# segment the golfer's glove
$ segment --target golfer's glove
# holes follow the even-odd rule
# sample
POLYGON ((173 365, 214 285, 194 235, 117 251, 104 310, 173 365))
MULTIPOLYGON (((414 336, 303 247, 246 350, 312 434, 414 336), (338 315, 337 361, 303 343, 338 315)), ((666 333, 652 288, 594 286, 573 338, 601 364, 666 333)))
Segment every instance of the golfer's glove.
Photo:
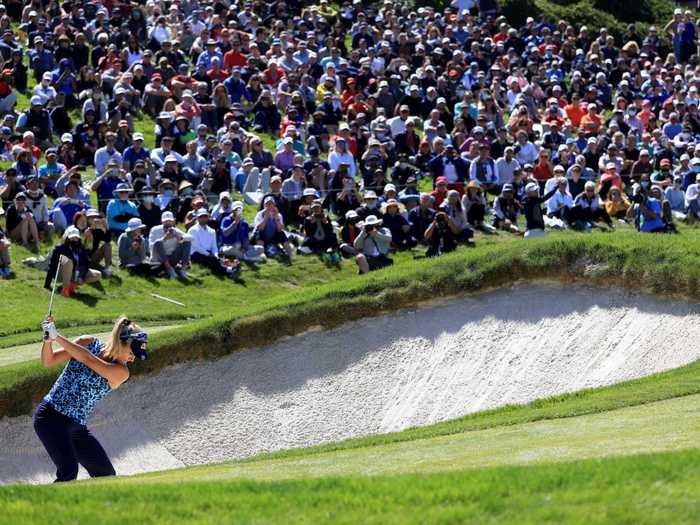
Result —
POLYGON ((44 320, 41 325, 43 330, 45 334, 48 334, 48 337, 52 340, 56 340, 59 334, 55 325, 54 321, 44 320))

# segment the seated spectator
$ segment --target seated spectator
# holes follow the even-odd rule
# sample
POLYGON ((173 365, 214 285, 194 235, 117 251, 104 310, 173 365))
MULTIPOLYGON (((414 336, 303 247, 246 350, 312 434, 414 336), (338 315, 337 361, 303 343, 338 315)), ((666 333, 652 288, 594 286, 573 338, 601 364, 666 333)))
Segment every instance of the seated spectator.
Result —
POLYGON ((54 230, 54 226, 50 219, 48 205, 48 198, 41 188, 38 177, 33 176, 25 179, 26 189, 24 192, 27 198, 26 202, 28 208, 32 214, 38 230, 40 239, 43 240, 51 236, 54 230))
POLYGON ((672 212, 673 218, 684 222, 687 218, 685 202, 685 193, 682 188, 682 178, 679 176, 675 176, 673 180, 673 184, 666 187, 664 191, 664 196, 670 207, 672 212))
POLYGON ((13 203, 7 208, 6 219, 7 236, 13 241, 21 242, 22 246, 32 250, 37 250, 40 239, 38 228, 33 214, 27 206, 27 196, 22 192, 16 195, 13 203))
POLYGON ((304 219, 303 228, 305 238, 300 249, 300 253, 309 254, 322 255, 329 263, 336 264, 340 261, 338 253, 339 248, 337 238, 330 220, 324 211, 320 200, 314 200, 310 207, 310 214, 304 219))
POLYGON ((216 237, 216 233, 212 228, 208 226, 209 218, 209 212, 204 208, 200 208, 196 214, 197 223, 188 230, 188 234, 191 238, 191 252, 190 257, 191 261, 206 267, 215 275, 233 278, 237 277, 240 269, 240 262, 236 260, 232 266, 228 266, 218 255, 218 247, 216 237))
POLYGON ((354 247, 357 252, 356 259, 360 274, 367 273, 393 264, 393 260, 388 255, 390 250, 392 238, 389 230, 382 227, 382 220, 373 215, 369 215, 360 225, 361 230, 354 242, 354 247))
POLYGON ((232 204, 231 211, 224 216, 221 222, 220 231, 220 253, 223 257, 241 260, 254 263, 265 262, 266 258, 264 251, 264 247, 250 243, 250 236, 251 230, 250 226, 243 216, 243 205, 239 200, 232 204))
POLYGON ((405 208, 394 198, 390 198, 382 205, 381 212, 383 219, 383 226, 390 231, 392 239, 391 247, 393 251, 410 249, 414 247, 415 243, 410 233, 411 226, 405 216, 405 208))
POLYGON ((428 257, 438 256, 455 250, 457 246, 457 239, 460 232, 459 225, 455 223, 449 215, 443 211, 439 211, 434 214, 433 219, 425 232, 425 241, 428 245, 428 249, 426 253, 428 257))
POLYGON ((84 211, 88 208, 84 202, 78 198, 80 189, 76 181, 72 180, 65 185, 65 196, 55 199, 51 214, 56 230, 60 235, 67 227, 73 223, 74 216, 77 212, 84 211))
POLYGON ((278 209, 274 197, 268 196, 263 199, 263 209, 257 213, 254 222, 254 231, 253 238, 256 244, 263 246, 267 257, 275 257, 283 251, 291 262, 294 255, 293 248, 284 229, 284 222, 282 214, 278 209))
POLYGON ((46 289, 52 290, 54 277, 58 269, 62 287, 62 293, 63 297, 69 297, 78 291, 80 286, 86 283, 93 283, 99 281, 101 276, 100 272, 90 268, 89 256, 82 243, 79 230, 72 226, 67 228, 60 243, 54 247, 44 285, 46 289))
POLYGON ((150 263, 154 273, 158 273, 161 269, 165 271, 167 277, 185 279, 189 277, 187 270, 190 264, 191 238, 176 228, 175 217, 171 211, 164 211, 161 217, 161 224, 153 227, 150 232, 148 243, 151 255, 150 263))
POLYGON ((139 212, 137 206, 129 199, 129 195, 133 192, 127 183, 120 183, 114 191, 114 198, 110 200, 107 206, 107 219, 110 231, 114 237, 118 238, 125 230, 130 218, 139 217, 139 212))
MULTIPOLYGON (((6 279, 12 277, 13 273, 11 267, 10 249, 11 243, 7 237, 4 230, 0 226, 0 278, 6 279)), ((4 210, 0 207, 0 218, 5 214, 4 210)))
POLYGON ((522 207, 519 201, 515 197, 515 189, 512 183, 505 183, 502 188, 501 194, 495 199, 493 207, 493 224, 494 228, 509 231, 516 234, 520 234, 521 230, 518 226, 518 218, 522 207))
POLYGON ((86 249, 89 257, 91 268, 96 269, 101 264, 103 268, 101 272, 104 278, 112 275, 111 267, 112 263, 112 246, 111 242, 112 238, 108 228, 106 220, 101 212, 93 208, 89 208, 85 213, 79 212, 74 216, 73 225, 79 229, 83 241, 83 245, 86 249))
POLYGON ((608 193, 608 198, 605 202, 605 209, 607 213, 611 218, 615 218, 619 220, 625 220, 630 203, 626 196, 619 188, 613 187, 608 193))
POLYGON ((355 257, 358 253, 354 246, 355 239, 359 236, 361 229, 358 224, 360 220, 357 212, 353 210, 349 210, 344 217, 344 223, 340 231, 341 244, 340 245, 340 250, 343 256, 350 257, 355 257))
POLYGON ((605 222, 611 230, 614 228, 613 224, 605 209, 601 204, 600 199, 595 192, 595 183, 590 181, 585 184, 584 192, 578 195, 574 201, 574 207, 572 211, 572 222, 580 224, 576 227, 582 227, 588 229, 595 226, 597 222, 605 222))
POLYGON ((452 218, 455 223, 462 225, 462 215, 465 215, 467 225, 466 228, 470 230, 469 226, 482 231, 488 234, 494 233, 495 229, 489 224, 485 223, 486 201, 482 189, 479 183, 475 181, 470 181, 462 198, 459 206, 453 202, 456 198, 459 203, 459 193, 453 193, 457 190, 450 190, 447 195, 447 198, 440 207, 445 209, 452 218), (450 213, 447 208, 454 209, 454 213, 450 213))
POLYGON ((139 275, 149 275, 151 271, 151 265, 147 263, 146 241, 144 234, 146 228, 140 218, 136 217, 128 220, 127 227, 118 239, 118 250, 119 264, 121 268, 125 268, 130 274, 139 275))
POLYGON ((427 240, 425 236, 425 232, 434 221, 435 215, 435 211, 433 207, 433 197, 427 193, 420 193, 419 205, 411 210, 408 215, 408 219, 411 226, 410 232, 414 242, 419 243, 426 244, 427 240))

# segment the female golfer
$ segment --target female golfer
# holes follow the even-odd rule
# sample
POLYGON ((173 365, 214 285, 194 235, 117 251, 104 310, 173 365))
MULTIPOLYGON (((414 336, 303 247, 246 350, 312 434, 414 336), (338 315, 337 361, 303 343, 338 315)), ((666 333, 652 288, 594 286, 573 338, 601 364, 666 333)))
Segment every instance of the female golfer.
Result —
POLYGON ((136 358, 145 359, 146 334, 135 324, 125 317, 120 317, 113 327, 109 341, 105 344, 92 336, 83 336, 71 341, 58 334, 53 318, 49 317, 41 324, 45 334, 41 357, 43 366, 47 368, 68 361, 67 365, 49 392, 37 408, 34 419, 34 429, 57 468, 55 483, 77 479, 78 463, 84 466, 91 477, 115 475, 115 471, 104 449, 86 426, 87 420, 97 402, 126 381, 130 374, 128 366, 136 358), (51 349, 53 340, 64 348, 55 352, 51 349))

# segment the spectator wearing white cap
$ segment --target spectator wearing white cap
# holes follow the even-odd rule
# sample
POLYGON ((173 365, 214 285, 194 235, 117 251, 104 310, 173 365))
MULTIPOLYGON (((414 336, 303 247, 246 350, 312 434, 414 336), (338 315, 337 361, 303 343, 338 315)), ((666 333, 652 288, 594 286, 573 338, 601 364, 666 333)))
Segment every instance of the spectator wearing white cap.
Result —
POLYGON ((227 276, 233 278, 237 275, 240 269, 240 262, 228 267, 218 256, 219 250, 216 237, 216 232, 208 224, 210 215, 206 208, 200 208, 196 213, 196 223, 187 231, 192 240, 191 252, 190 257, 192 261, 208 268, 213 274, 221 276, 227 276))
POLYGON ((148 275, 151 271, 151 266, 147 263, 146 240, 144 237, 146 227, 139 217, 129 219, 127 227, 118 239, 118 254, 120 267, 127 269, 131 273, 137 275, 148 275))
POLYGON ((263 247, 268 257, 273 257, 279 254, 282 249, 291 262, 294 255, 293 249, 284 228, 285 225, 282 213, 278 210, 275 198, 270 194, 263 199, 263 208, 255 215, 253 238, 256 244, 263 247))
POLYGON ((144 161, 148 160, 150 164, 150 150, 144 146, 144 135, 140 132, 135 132, 132 136, 132 144, 125 149, 122 156, 122 167, 126 172, 131 171, 137 161, 141 160, 144 161))
POLYGON ((46 106, 56 98, 56 90, 52 84, 52 76, 51 72, 45 72, 42 76, 41 81, 35 86, 33 91, 34 95, 40 98, 43 106, 46 106))
POLYGON ((164 211, 161 217, 161 224, 153 227, 150 232, 148 242, 151 254, 150 263, 155 272, 160 269, 164 270, 167 276, 171 278, 188 278, 186 270, 190 265, 191 237, 183 232, 176 228, 176 222, 173 213, 169 211, 164 211))

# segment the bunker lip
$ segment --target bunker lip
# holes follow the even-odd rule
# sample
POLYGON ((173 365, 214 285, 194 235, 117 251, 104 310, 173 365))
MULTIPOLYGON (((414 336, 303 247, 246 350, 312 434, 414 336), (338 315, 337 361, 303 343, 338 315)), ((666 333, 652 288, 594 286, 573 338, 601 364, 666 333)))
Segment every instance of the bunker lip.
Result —
MULTIPOLYGON (((446 300, 353 322, 325 331, 312 330, 261 348, 235 353, 218 360, 172 366, 152 376, 137 378, 99 404, 91 425, 113 460, 118 474, 129 474, 244 458, 263 452, 314 445, 452 419, 473 412, 632 379, 690 363, 700 356, 700 345, 687 344, 700 336, 700 312, 689 302, 663 300, 621 290, 535 284, 446 300)), ((49 482, 52 478, 52 466, 33 432, 30 416, 0 419, 0 482, 49 482)))

